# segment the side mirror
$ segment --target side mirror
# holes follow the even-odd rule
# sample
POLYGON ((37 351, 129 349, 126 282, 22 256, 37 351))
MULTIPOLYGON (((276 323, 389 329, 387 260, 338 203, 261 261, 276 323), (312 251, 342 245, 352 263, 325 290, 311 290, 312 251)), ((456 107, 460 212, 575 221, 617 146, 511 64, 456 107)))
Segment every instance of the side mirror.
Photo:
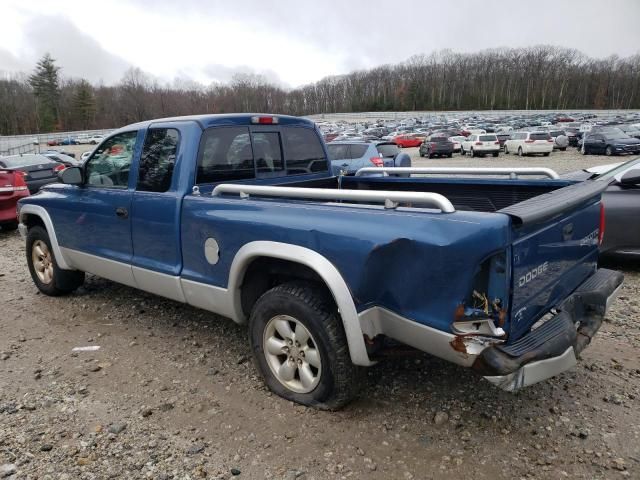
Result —
POLYGON ((58 173, 58 178, 61 182, 65 184, 76 185, 81 185, 83 182, 83 175, 81 167, 69 167, 58 173))
POLYGON ((620 179, 619 183, 623 185, 636 185, 640 184, 640 169, 631 169, 622 175, 620 179))

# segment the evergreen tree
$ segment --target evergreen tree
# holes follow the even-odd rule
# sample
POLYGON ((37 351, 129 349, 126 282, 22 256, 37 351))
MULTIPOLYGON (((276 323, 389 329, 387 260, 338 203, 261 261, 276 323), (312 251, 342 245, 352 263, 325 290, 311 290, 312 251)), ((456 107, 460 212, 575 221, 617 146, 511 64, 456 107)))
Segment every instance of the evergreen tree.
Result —
POLYGON ((81 80, 77 87, 76 91, 73 98, 73 105, 74 115, 79 121, 82 129, 89 129, 93 124, 96 111, 96 102, 92 86, 85 80, 81 80))
POLYGON ((47 53, 38 61, 34 72, 29 78, 29 82, 33 90, 37 101, 40 131, 52 131, 58 122, 58 102, 60 93, 59 86, 59 67, 55 65, 55 60, 47 53))

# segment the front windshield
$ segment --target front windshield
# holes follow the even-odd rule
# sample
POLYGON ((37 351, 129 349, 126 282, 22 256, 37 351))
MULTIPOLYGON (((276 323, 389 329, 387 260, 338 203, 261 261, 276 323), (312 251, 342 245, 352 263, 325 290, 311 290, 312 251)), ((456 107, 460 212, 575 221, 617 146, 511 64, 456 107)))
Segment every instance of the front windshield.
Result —
POLYGON ((640 157, 637 157, 614 168, 605 173, 599 175, 594 178, 596 180, 609 180, 619 174, 624 172, 634 166, 640 165, 640 157))

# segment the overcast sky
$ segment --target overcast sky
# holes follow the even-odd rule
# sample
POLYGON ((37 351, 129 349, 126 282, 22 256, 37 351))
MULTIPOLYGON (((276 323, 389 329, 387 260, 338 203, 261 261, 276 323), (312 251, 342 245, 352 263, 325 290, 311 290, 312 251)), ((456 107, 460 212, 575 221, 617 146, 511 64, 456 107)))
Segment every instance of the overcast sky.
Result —
POLYGON ((284 86, 293 87, 329 76, 388 63, 398 63, 415 54, 428 53, 447 48, 461 52, 471 52, 494 47, 517 47, 546 44, 576 48, 594 57, 627 56, 640 52, 640 0, 542 0, 522 2, 512 0, 456 1, 295 0, 170 0, 3 0, 0 5, 0 72, 31 71, 38 58, 49 51, 67 76, 86 78, 93 83, 116 84, 128 67, 135 66, 164 82, 187 79, 207 84, 213 81, 227 81, 237 72, 258 73, 284 86))

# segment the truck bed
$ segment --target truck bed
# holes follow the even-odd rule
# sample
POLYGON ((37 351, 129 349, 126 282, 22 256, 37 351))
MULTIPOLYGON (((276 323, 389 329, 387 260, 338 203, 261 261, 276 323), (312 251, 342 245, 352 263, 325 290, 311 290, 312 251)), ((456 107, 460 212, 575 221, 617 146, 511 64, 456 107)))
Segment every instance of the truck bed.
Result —
POLYGON ((430 192, 441 194, 448 198, 457 210, 484 212, 495 212, 525 201, 570 185, 571 182, 563 180, 522 180, 487 178, 449 178, 445 179, 428 177, 397 178, 393 177, 343 177, 342 179, 332 178, 300 182, 287 183, 286 186, 308 188, 340 188, 339 181, 344 189, 364 190, 430 192))

